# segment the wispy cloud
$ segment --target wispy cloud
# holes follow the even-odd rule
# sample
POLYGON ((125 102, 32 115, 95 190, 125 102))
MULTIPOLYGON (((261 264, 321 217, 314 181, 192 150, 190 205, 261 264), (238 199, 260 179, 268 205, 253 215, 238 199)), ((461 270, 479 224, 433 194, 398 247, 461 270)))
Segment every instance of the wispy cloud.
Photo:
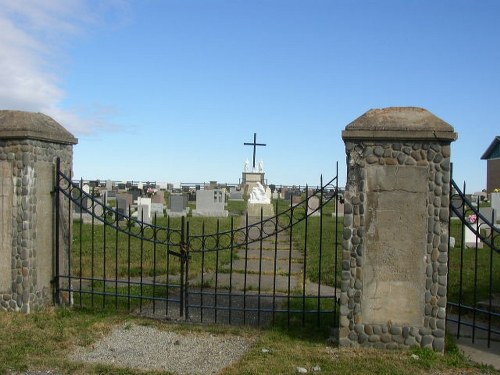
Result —
POLYGON ((20 1, 0 0, 0 109, 10 109, 42 112, 52 117, 75 134, 88 134, 99 128, 109 128, 113 126, 108 122, 106 112, 97 108, 84 111, 63 109, 62 102, 66 95, 62 87, 61 81, 67 59, 64 52, 64 46, 97 25, 102 25, 108 16, 122 15, 114 19, 115 24, 126 17, 126 3, 122 1, 108 1, 104 7, 89 0, 26 0, 20 1))

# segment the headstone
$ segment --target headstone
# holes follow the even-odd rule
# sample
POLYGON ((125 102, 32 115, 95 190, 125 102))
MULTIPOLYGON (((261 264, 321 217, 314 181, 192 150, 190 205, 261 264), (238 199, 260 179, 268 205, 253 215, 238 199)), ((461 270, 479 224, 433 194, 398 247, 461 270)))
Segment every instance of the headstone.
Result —
POLYGON ((119 216, 119 220, 120 220, 124 219, 122 218, 128 215, 129 206, 126 199, 122 197, 117 197, 116 199, 117 207, 117 211, 119 216))
POLYGON ((296 195, 292 194, 291 197, 292 201, 292 205, 295 206, 299 204, 303 201, 303 199, 300 195, 296 195))
POLYGON ((84 184, 82 187, 82 191, 87 194, 90 194, 90 186, 88 184, 84 184))
POLYGON ((163 191, 157 191, 153 196, 152 194, 151 200, 152 198, 152 203, 157 203, 163 205, 165 204, 165 200, 164 196, 163 191))
POLYGON ((344 202, 339 200, 337 202, 338 206, 337 213, 334 212, 333 215, 337 214, 338 217, 343 217, 344 215, 344 202))
POLYGON ((164 215, 164 205, 161 203, 151 203, 151 216, 154 217, 163 217, 164 215))
POLYGON ((238 189, 235 187, 231 187, 230 190, 229 195, 229 199, 234 200, 243 200, 243 191, 242 193, 241 189, 238 189))
POLYGON ((491 194, 491 207, 494 211, 495 209, 495 223, 500 220, 500 193, 498 192, 494 192, 492 193, 491 194))
POLYGON ((132 196, 132 202, 136 202, 137 200, 141 195, 141 190, 140 190, 136 188, 131 188, 129 191, 129 192, 132 196))
POLYGON ((196 209, 192 213, 193 216, 226 217, 228 216, 228 212, 225 208, 225 189, 214 189, 212 190, 200 190, 196 192, 196 209))
POLYGON ((151 198, 139 197, 138 196, 137 203, 137 218, 147 223, 151 223, 151 198))
POLYGON ((100 200, 102 203, 102 204, 107 206, 108 204, 108 200, 109 196, 108 195, 108 191, 104 189, 99 191, 100 196, 100 200))
MULTIPOLYGON (((480 207, 479 210, 480 214, 486 219, 486 222, 490 223, 493 217, 493 213, 494 211, 492 207, 480 207)), ((479 219, 481 224, 482 223, 485 221, 481 219, 479 219)))
POLYGON ((137 213, 137 219, 147 224, 151 224, 151 204, 143 204, 141 203, 137 205, 137 210, 136 215, 137 213))
POLYGON ((125 206, 123 207, 127 210, 124 211, 128 214, 129 206, 132 206, 133 202, 133 195, 129 193, 119 193, 121 194, 117 194, 116 198, 117 200, 120 198, 125 200, 126 202, 125 206))
POLYGON ((111 191, 113 188, 113 184, 111 180, 106 180, 106 190, 111 191))
POLYGON ((318 196, 314 195, 308 198, 307 207, 307 215, 310 216, 320 216, 320 212, 319 208, 320 204, 320 199, 318 196))
POLYGON ((90 198, 86 196, 82 196, 81 199, 78 199, 77 203, 73 205, 74 207, 74 212, 78 214, 87 212, 91 210, 92 202, 91 198, 90 198))
MULTIPOLYGON (((480 238, 467 226, 465 226, 465 246, 468 248, 481 248, 483 247, 483 244, 480 238)), ((472 214, 474 215, 469 215, 466 219, 471 225, 474 230, 479 230, 477 221, 479 220, 477 216, 478 215, 472 214)))
POLYGON ((186 216, 189 212, 187 197, 185 194, 181 194, 171 193, 169 200, 169 209, 167 209, 167 215, 173 217, 182 216, 186 216))

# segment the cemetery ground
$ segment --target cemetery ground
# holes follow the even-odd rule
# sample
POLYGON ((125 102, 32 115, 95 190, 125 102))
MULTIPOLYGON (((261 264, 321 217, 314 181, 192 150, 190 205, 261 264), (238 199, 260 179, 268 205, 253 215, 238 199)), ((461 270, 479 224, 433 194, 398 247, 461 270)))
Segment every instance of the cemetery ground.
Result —
MULTIPOLYGON (((297 374, 300 367, 313 374, 316 368, 320 374, 428 374, 500 374, 492 368, 476 364, 460 353, 451 334, 447 338, 447 349, 444 355, 422 349, 413 349, 406 351, 387 351, 339 348, 331 343, 331 327, 308 324, 304 327, 289 326, 286 320, 278 317, 272 327, 260 327, 197 324, 150 319, 130 313, 142 302, 119 297, 115 297, 80 296, 75 292, 75 306, 71 308, 57 307, 27 315, 0 313, 0 374, 47 374, 175 374, 174 369, 154 367, 154 362, 147 359, 137 345, 137 352, 129 346, 121 350, 135 366, 111 360, 121 349, 105 347, 110 356, 102 364, 73 359, 73 354, 82 348, 89 351, 104 345, 101 340, 110 337, 115 330, 129 332, 138 327, 161 333, 173 333, 180 336, 170 344, 183 350, 173 355, 162 355, 163 362, 174 363, 200 362, 193 354, 199 338, 242 339, 249 346, 216 373, 223 374, 297 374)), ((156 277, 162 273, 155 268, 166 249, 143 241, 118 234, 101 226, 93 226, 75 221, 73 237, 82 239, 81 245, 74 248, 73 264, 83 277, 102 275, 128 277, 156 277), (117 256, 116 248, 126 249, 125 254, 117 256)), ((320 279, 326 284, 335 287, 335 275, 325 270, 333 270, 337 261, 337 275, 341 273, 342 231, 342 217, 336 222, 332 214, 335 208, 331 205, 324 208, 321 217, 313 217, 296 227, 291 235, 298 248, 307 244, 307 274, 312 281, 320 279), (323 250, 322 266, 318 269, 317 249, 321 246, 323 250), (321 238, 318 234, 321 220, 324 228, 321 238), (339 235, 340 243, 335 243, 335 230, 339 235)), ((488 285, 500 286, 500 260, 498 256, 491 259, 487 249, 460 251, 460 226, 454 222, 450 230, 457 241, 455 248, 450 250, 449 297, 472 304, 488 297, 488 285), (462 277, 465 282, 458 288, 460 276, 459 258, 463 260, 462 277), (490 265, 493 260, 493 284, 490 284, 490 265), (473 272, 477 263, 477 272, 473 272)), ((220 219, 191 217, 189 228, 193 233, 213 233, 244 224, 242 202, 231 202, 230 212, 236 212, 237 216, 220 219)), ((208 270, 223 266, 230 261, 229 252, 218 257, 212 252, 202 256, 194 253, 190 263, 191 270, 208 270)), ((176 228, 182 218, 163 218, 158 224, 176 228)), ((179 273, 179 263, 171 262, 165 269, 174 276, 179 273)), ((101 287, 112 294, 114 286, 95 283, 96 290, 101 287)), ((141 293, 148 294, 163 293, 145 286, 141 293)), ((288 202, 280 201, 278 211, 289 208, 288 202)), ((233 356, 231 348, 221 354, 225 358, 233 356)), ((230 241, 230 238, 222 237, 217 241, 230 241)), ((198 373, 194 369, 183 373, 198 373)), ((146 342, 154 337, 146 336, 146 342)), ((124 344, 117 340, 116 345, 124 344)))
MULTIPOLYGON (((169 344, 173 347, 178 346, 184 350, 175 356, 162 353, 150 353, 161 359, 162 363, 198 363, 200 358, 193 358, 189 348, 190 343, 201 338, 233 340, 238 339, 249 343, 248 348, 228 365, 216 373, 223 374, 297 374, 299 368, 307 369, 308 373, 335 374, 500 374, 494 369, 471 362, 458 351, 452 338, 448 338, 447 352, 443 355, 425 349, 414 349, 406 351, 387 351, 360 349, 337 348, 328 341, 328 332, 315 330, 291 329, 279 325, 272 328, 262 329, 239 327, 171 323, 137 317, 115 312, 79 309, 53 308, 27 315, 7 313, 0 314, 0 373, 5 374, 176 374, 167 368, 159 369, 145 356, 139 343, 135 354, 132 342, 120 352, 120 347, 126 343, 118 341, 101 349, 107 351, 109 356, 105 362, 97 363, 76 360, 71 356, 82 347, 91 350, 103 345, 100 341, 109 336, 117 329, 124 333, 140 328, 148 332, 175 334, 176 341, 169 344), (120 354, 125 354, 128 362, 136 365, 128 365, 112 360, 114 354, 118 359, 120 354)), ((154 334, 143 338, 146 342, 155 340, 154 334)), ((231 357, 230 348, 228 353, 218 353, 224 357, 231 357)), ((183 373, 199 373, 196 367, 192 371, 183 373)), ((201 361, 209 361, 211 358, 201 358, 201 361)), ((157 344, 165 346, 165 341, 157 344)))
MULTIPOLYGON (((154 244, 110 230, 101 225, 84 224, 76 220, 73 228, 75 243, 72 260, 76 276, 85 278, 102 277, 107 279, 120 278, 166 278, 166 272, 174 283, 180 272, 180 262, 171 260, 165 255, 169 249, 166 245, 154 244), (117 253, 117 248, 122 250, 117 253)), ((500 256, 489 249, 486 245, 481 249, 462 249, 462 226, 459 221, 452 220, 450 230, 456 245, 450 249, 449 260, 448 296, 449 301, 460 301, 467 305, 475 305, 487 299, 489 295, 500 295, 500 256)), ((337 222, 332 214, 335 209, 332 201, 323 208, 321 217, 312 217, 293 226, 292 241, 300 248, 308 247, 305 263, 308 280, 334 287, 340 287, 340 277, 342 270, 342 246, 343 218, 339 217, 337 222), (321 237, 319 234, 321 226, 323 228, 321 237), (320 255, 319 248, 323 249, 320 255)), ((188 217, 190 234, 222 233, 232 228, 237 228, 245 225, 244 213, 246 201, 229 201, 228 209, 234 216, 222 218, 188 217)), ((238 259, 238 251, 220 251, 196 252, 190 255, 190 276, 212 271, 227 272, 223 266, 238 259)), ((204 245, 208 248, 230 246, 231 238, 225 234, 211 238, 204 245)), ((157 219, 158 227, 180 228, 182 218, 165 218, 157 219)), ((99 306, 102 302, 116 305, 117 299, 111 297, 104 301, 99 296, 91 297, 75 293, 75 304, 81 296, 84 299, 95 298, 91 304, 99 306)), ((277 212, 282 212, 289 208, 289 202, 280 199, 277 203, 277 212)), ((113 293, 113 286, 94 281, 95 290, 105 287, 108 293, 113 293)), ((130 301, 123 298, 117 302, 130 310, 130 301)), ((150 290, 146 288, 140 294, 162 293, 162 290, 150 290)), ((149 229, 145 233, 145 237, 160 236, 149 229)), ((210 287, 210 280, 205 280, 203 287, 210 287)), ((298 217, 302 214, 299 207, 295 213, 298 217)), ((142 229, 137 227, 138 233, 142 229)))

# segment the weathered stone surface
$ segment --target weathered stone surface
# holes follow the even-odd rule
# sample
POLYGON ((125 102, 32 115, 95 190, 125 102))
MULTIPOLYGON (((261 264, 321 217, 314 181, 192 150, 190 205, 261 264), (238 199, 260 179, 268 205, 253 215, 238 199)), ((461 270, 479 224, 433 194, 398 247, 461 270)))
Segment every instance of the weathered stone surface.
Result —
POLYGON ((448 248, 447 237, 450 170, 450 144, 456 137, 452 127, 428 112, 420 108, 387 108, 368 112, 348 125, 342 135, 345 142, 349 170, 345 196, 350 218, 343 225, 350 235, 343 238, 344 258, 349 260, 343 268, 342 294, 350 297, 344 300, 346 309, 341 309, 341 318, 349 321, 349 328, 344 337, 351 347, 358 345, 385 348, 406 348, 414 346, 430 347, 442 352, 440 340, 446 309, 446 284, 448 248), (348 338, 351 333, 359 333, 361 323, 364 327, 363 333, 354 335, 359 341, 353 342, 348 338), (405 306, 410 306, 406 316, 405 306), (351 272, 345 271, 348 264, 351 272))
MULTIPOLYGON (((0 193, 0 228, 1 232, 0 257, 0 293, 2 310, 28 312, 52 303, 51 286, 53 267, 53 240, 52 215, 54 204, 52 193, 53 188, 55 160, 60 157, 62 170, 67 174, 72 168, 73 145, 77 140, 56 122, 45 115, 18 111, 0 111, 0 170, 1 174, 0 193)), ((67 238, 60 237, 61 248, 68 250, 70 245, 67 238)), ((67 203, 61 203, 61 212, 68 212, 67 203)), ((61 255, 62 265, 67 264, 65 255, 61 255)), ((65 214, 61 214, 61 220, 65 220, 65 214)))
POLYGON ((363 311, 363 320, 372 323, 384 323, 389 320, 397 324, 421 324, 424 308, 422 286, 425 282, 424 277, 425 234, 427 229, 426 222, 426 170, 422 168, 390 167, 371 166, 366 168, 367 177, 368 215, 367 214, 366 245, 367 251, 364 269, 364 291, 362 305, 366 307, 363 311), (409 223, 413 223, 412 228, 408 227, 409 223))

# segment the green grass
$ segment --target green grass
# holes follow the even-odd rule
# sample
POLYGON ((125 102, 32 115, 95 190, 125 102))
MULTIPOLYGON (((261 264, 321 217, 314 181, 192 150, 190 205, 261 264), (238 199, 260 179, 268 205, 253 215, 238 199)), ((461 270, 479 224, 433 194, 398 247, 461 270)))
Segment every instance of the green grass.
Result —
POLYGON ((484 244, 483 249, 467 248, 461 249, 462 237, 462 223, 453 219, 451 226, 451 235, 455 237, 456 243, 454 248, 450 249, 449 256, 449 273, 448 300, 455 302, 461 301, 466 304, 473 306, 478 302, 489 299, 490 293, 490 275, 491 277, 492 294, 500 294, 500 254, 493 251, 484 244))
MULTIPOLYGON (((320 212, 320 216, 312 216, 306 220, 300 220, 305 217, 306 211, 305 207, 301 206, 297 206, 288 215, 293 217, 291 224, 293 225, 292 232, 292 236, 295 248, 307 254, 306 259, 306 272, 307 278, 311 281, 332 286, 340 282, 342 247, 343 217, 336 218, 332 215, 335 211, 334 199, 326 204, 320 212)), ((290 208, 288 201, 278 201, 278 212, 285 212, 290 208)), ((289 225, 291 220, 281 217, 279 222, 283 225, 289 225)))
MULTIPOLYGON (((137 224, 130 229, 130 234, 102 225, 85 224, 76 219, 73 228, 73 240, 72 273, 76 276, 99 278, 151 277, 156 275, 173 274, 179 274, 181 265, 179 256, 166 254, 170 252, 181 254, 182 250, 180 244, 182 239, 181 230, 181 218, 172 218, 167 222, 167 218, 161 218, 156 223, 158 227, 168 228, 172 231, 160 230, 156 233, 150 227, 143 230, 137 224), (156 244, 150 241, 135 237, 142 234, 146 238, 159 240, 156 244)), ((188 221, 185 231, 187 237, 188 226, 190 236, 223 232, 231 229, 231 218, 211 219, 192 217, 188 221)), ((227 264, 230 260, 230 251, 225 251, 218 256, 216 252, 192 253, 190 263, 191 271, 194 276, 197 272, 206 271, 215 269, 216 264, 227 264)), ((206 239, 202 248, 230 247, 230 236, 219 234, 206 239)), ((235 218, 233 226, 239 225, 239 219, 235 218)), ((125 224, 119 224, 126 231, 125 224)))
POLYGON ((165 374, 167 372, 138 370, 120 367, 118 363, 96 364, 70 361, 69 356, 79 346, 92 347, 100 339, 108 335, 116 327, 129 327, 133 325, 143 325, 161 330, 174 332, 184 335, 198 335, 203 334, 221 336, 239 335, 252 341, 253 345, 239 360, 229 367, 221 371, 219 375, 248 374, 297 374, 296 367, 305 367, 311 374, 314 366, 319 366, 322 374, 425 374, 429 373, 444 374, 460 373, 475 374, 499 374, 499 372, 487 367, 478 365, 464 358, 454 346, 452 341, 448 341, 448 351, 444 356, 428 350, 416 349, 409 351, 383 351, 368 349, 336 348, 328 342, 328 333, 324 331, 300 330, 288 330, 280 327, 264 330, 245 327, 205 326, 197 326, 156 321, 113 313, 59 308, 37 312, 33 314, 0 313, 0 374, 6 374, 42 371, 61 374, 165 374))

